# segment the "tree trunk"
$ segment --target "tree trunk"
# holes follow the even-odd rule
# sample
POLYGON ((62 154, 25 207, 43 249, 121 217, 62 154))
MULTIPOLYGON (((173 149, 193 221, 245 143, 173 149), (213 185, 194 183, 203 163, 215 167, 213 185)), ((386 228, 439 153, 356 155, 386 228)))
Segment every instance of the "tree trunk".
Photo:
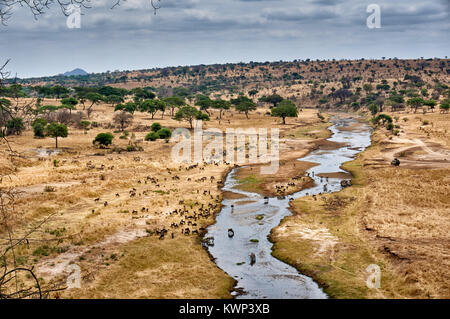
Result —
POLYGON ((285 117, 281 118, 283 119, 283 125, 285 125, 286 124, 285 117))
POLYGON ((56 143, 56 150, 58 147, 58 137, 57 136, 55 137, 56 143))

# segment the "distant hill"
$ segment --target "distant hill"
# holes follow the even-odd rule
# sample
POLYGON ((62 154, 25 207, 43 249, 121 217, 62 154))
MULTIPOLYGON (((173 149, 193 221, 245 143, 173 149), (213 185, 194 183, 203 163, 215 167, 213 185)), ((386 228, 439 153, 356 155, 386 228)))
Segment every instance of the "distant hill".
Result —
MULTIPOLYGON (((61 85, 66 87, 87 86, 93 87, 110 86, 131 89, 138 87, 149 87, 156 88, 160 95, 171 95, 173 90, 183 90, 185 95, 205 94, 209 95, 213 93, 231 95, 253 90, 259 91, 257 98, 277 90, 278 94, 292 98, 305 99, 305 103, 326 104, 330 101, 328 94, 345 86, 359 92, 363 90, 364 84, 372 83, 373 91, 380 94, 392 91, 416 89, 425 85, 434 86, 440 83, 447 86, 450 69, 450 60, 437 58, 423 59, 408 59, 386 58, 379 60, 297 60, 291 61, 235 63, 170 67, 136 70, 93 73, 77 76, 67 76, 63 75, 35 78, 21 79, 21 85, 43 86, 48 85, 61 85), (411 87, 402 87, 413 75, 416 80, 411 87)), ((10 79, 12 83, 18 79, 10 79)))
POLYGON ((64 73, 63 76, 73 76, 88 75, 88 74, 85 70, 78 68, 75 69, 64 73))

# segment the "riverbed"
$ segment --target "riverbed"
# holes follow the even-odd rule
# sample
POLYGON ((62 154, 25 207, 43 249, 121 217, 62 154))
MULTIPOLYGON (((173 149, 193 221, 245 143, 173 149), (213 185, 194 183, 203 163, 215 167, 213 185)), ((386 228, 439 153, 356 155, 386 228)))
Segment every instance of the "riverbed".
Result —
POLYGON ((301 274, 293 267, 277 259, 271 255, 272 249, 272 243, 268 240, 268 236, 273 228, 277 227, 284 217, 292 215, 289 209, 289 202, 300 197, 315 194, 335 192, 341 190, 341 178, 321 178, 317 174, 346 172, 339 167, 344 163, 351 160, 371 144, 371 130, 367 124, 362 123, 351 129, 345 129, 353 126, 359 121, 354 118, 334 116, 330 121, 334 124, 328 128, 333 134, 328 140, 333 142, 342 143, 342 147, 331 150, 315 150, 301 160, 319 164, 306 172, 314 179, 315 185, 311 188, 306 189, 289 196, 265 198, 261 195, 236 189, 238 183, 234 177, 239 168, 234 169, 228 174, 224 184, 223 191, 244 195, 240 198, 222 200, 223 208, 216 218, 216 223, 207 228, 208 232, 207 237, 214 237, 214 245, 208 247, 210 253, 215 259, 216 265, 238 281, 234 293, 236 298, 249 299, 322 299, 328 297, 321 288, 310 278, 301 274), (233 229, 235 235, 230 238, 227 233, 229 228, 233 229), (251 264, 250 253, 255 255, 255 262, 251 264))

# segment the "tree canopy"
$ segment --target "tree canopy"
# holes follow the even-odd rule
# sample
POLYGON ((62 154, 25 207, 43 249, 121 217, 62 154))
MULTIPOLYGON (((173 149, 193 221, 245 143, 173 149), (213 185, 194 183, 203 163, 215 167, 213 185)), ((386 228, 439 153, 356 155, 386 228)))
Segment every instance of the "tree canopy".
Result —
POLYGON ((296 106, 292 101, 288 100, 284 100, 279 103, 277 107, 272 108, 271 113, 271 115, 277 117, 281 117, 283 121, 283 124, 286 124, 286 120, 285 122, 286 117, 297 117, 298 115, 298 110, 296 106))
POLYGON ((52 124, 48 124, 46 128, 46 135, 51 137, 55 138, 56 148, 58 148, 58 137, 60 137, 64 138, 68 136, 68 130, 66 125, 58 123, 50 123, 52 124))
POLYGON ((195 119, 200 120, 209 120, 209 116, 206 114, 200 111, 196 108, 191 106, 185 106, 181 108, 180 108, 173 118, 176 120, 181 121, 183 120, 189 122, 191 130, 193 127, 193 122, 195 119))

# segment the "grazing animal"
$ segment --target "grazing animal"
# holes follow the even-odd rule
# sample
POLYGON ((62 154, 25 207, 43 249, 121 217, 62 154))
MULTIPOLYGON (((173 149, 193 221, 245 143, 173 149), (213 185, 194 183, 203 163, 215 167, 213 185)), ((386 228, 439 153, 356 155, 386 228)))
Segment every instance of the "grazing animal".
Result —
POLYGON ((250 255, 250 265, 251 265, 253 266, 256 262, 256 257, 254 253, 252 252, 250 255))
POLYGON ((344 187, 349 187, 353 184, 351 184, 351 180, 343 180, 340 182, 341 186, 341 187, 346 188, 344 187))
POLYGON ((105 207, 109 204, 108 203, 106 200, 104 203, 104 207, 105 207))
POLYGON ((391 165, 395 166, 399 166, 400 165, 400 161, 396 158, 391 162, 391 165))

